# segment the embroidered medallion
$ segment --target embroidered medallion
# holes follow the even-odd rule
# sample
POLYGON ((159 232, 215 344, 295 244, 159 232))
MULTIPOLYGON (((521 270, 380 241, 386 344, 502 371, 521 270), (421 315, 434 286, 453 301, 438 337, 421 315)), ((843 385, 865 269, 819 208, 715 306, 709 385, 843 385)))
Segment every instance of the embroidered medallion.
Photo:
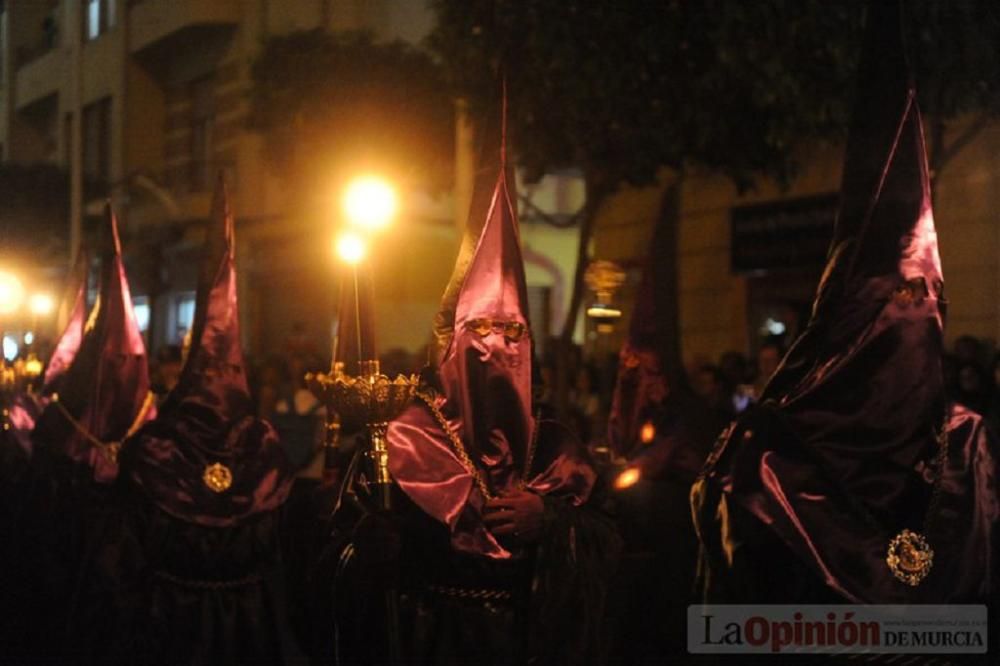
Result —
POLYGON ((905 529, 890 542, 886 558, 886 562, 892 572, 897 579, 911 586, 917 586, 930 572, 933 562, 934 553, 925 538, 921 534, 905 529))
POLYGON ((232 474, 229 468, 219 463, 216 463, 206 466, 203 475, 203 482, 214 492, 221 493, 229 489, 232 483, 232 474))

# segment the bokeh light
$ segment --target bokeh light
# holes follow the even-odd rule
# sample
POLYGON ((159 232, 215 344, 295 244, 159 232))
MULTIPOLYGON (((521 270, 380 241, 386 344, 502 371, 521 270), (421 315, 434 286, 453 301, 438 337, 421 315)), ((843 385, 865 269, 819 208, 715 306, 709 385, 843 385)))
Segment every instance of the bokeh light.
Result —
POLYGON ((15 338, 9 335, 4 335, 2 343, 2 349, 4 358, 9 362, 13 361, 17 358, 19 351, 19 346, 15 338))
POLYGON ((656 435, 656 429, 654 425, 651 421, 646 421, 642 426, 640 430, 640 441, 644 444, 648 444, 652 443, 656 435))
POLYGON ((351 265, 356 265, 364 259, 367 251, 367 247, 364 239, 356 233, 350 232, 343 232, 338 238, 336 242, 336 253, 342 260, 351 265))
POLYGON ((640 480, 641 476, 640 470, 635 467, 628 467, 617 476, 614 482, 614 488, 618 490, 623 490, 632 487, 640 480))
POLYGON ((29 308, 32 313, 39 316, 45 316, 51 314, 55 308, 55 301, 49 294, 41 293, 34 293, 29 300, 29 308))
POLYGON ((377 230, 383 228, 391 221, 397 210, 397 199, 395 190, 388 182, 381 178, 374 176, 365 176, 352 181, 345 190, 343 201, 343 207, 348 219, 352 224, 372 230, 377 230))
POLYGON ((11 314, 19 309, 24 299, 24 287, 20 280, 14 275, 5 271, 0 271, 0 315, 6 315, 11 314))

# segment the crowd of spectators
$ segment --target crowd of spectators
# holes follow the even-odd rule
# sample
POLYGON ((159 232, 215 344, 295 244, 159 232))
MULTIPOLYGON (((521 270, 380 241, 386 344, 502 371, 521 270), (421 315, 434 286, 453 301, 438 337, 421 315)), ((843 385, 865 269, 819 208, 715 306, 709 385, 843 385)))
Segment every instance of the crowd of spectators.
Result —
MULTIPOLYGON (((255 364, 249 378, 259 414, 273 423, 282 436, 293 464, 304 467, 313 460, 322 440, 325 411, 323 406, 305 385, 304 377, 307 372, 325 372, 329 361, 317 352, 318 347, 293 330, 282 353, 269 356, 255 364)), ((720 431, 737 415, 759 399, 769 378, 777 368, 785 351, 778 341, 765 341, 751 358, 740 352, 728 351, 720 355, 716 363, 702 357, 687 368, 686 379, 690 393, 720 431)), ((944 374, 950 399, 984 415, 992 426, 1000 432, 1000 352, 994 352, 989 344, 971 336, 960 336, 945 357, 944 374)), ((587 358, 579 347, 574 347, 568 361, 568 424, 587 444, 600 445, 605 436, 617 368, 613 357, 602 360, 587 358)), ((181 346, 169 345, 157 350, 152 363, 153 390, 162 398, 178 382, 183 360, 181 346)), ((552 409, 556 403, 556 372, 554 359, 542 356, 536 376, 536 401, 552 409)), ((382 354, 382 371, 391 374, 417 372, 426 362, 426 352, 411 354, 399 348, 382 354)))

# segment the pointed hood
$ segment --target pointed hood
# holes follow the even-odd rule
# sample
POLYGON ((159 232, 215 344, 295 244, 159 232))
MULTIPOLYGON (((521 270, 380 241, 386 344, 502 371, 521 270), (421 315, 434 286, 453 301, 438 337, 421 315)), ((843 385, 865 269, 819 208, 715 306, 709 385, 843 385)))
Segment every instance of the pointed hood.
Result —
POLYGON ((116 218, 109 203, 106 207, 101 252, 101 267, 98 297, 86 323, 78 351, 62 377, 57 398, 45 408, 32 437, 63 449, 72 459, 92 465, 97 480, 110 481, 118 473, 114 455, 106 447, 114 448, 152 414, 145 346, 136 320, 122 258, 116 218))
POLYGON ((180 403, 201 403, 207 408, 205 425, 210 435, 203 445, 211 447, 219 444, 214 435, 224 430, 233 422, 251 413, 253 408, 247 381, 240 331, 235 263, 234 219, 229 204, 226 186, 220 177, 213 199, 212 209, 199 276, 195 309, 186 361, 177 385, 168 397, 164 407, 164 414, 178 408, 180 403))
POLYGON ((195 315, 190 335, 190 347, 180 380, 168 396, 157 418, 140 430, 124 449, 122 469, 160 508, 181 519, 209 526, 227 526, 259 512, 274 509, 285 500, 293 477, 275 432, 268 422, 256 419, 248 387, 240 335, 235 264, 234 219, 221 175, 214 196, 198 286, 195 315))
POLYGON ((449 343, 439 361, 438 373, 444 396, 455 414, 462 419, 462 436, 470 455, 479 457, 495 478, 498 487, 510 486, 525 462, 534 426, 531 410, 531 378, 532 342, 529 329, 527 290, 516 211, 507 172, 505 137, 501 130, 499 163, 485 220, 456 298, 454 329, 449 343))
POLYGON ((663 249, 668 241, 670 217, 662 216, 655 229, 636 295, 627 336, 619 355, 617 375, 608 422, 607 438, 609 447, 616 457, 628 459, 630 468, 638 469, 643 479, 658 479, 668 476, 692 482, 700 470, 710 447, 717 435, 715 420, 685 387, 672 382, 665 358, 670 335, 676 335, 662 315, 669 310, 660 305, 668 293, 672 269, 663 259, 663 249))
MULTIPOLYGON (((608 422, 608 444, 616 456, 629 457, 652 441, 648 428, 653 427, 670 393, 670 386, 664 367, 661 353, 663 332, 659 324, 656 305, 657 289, 657 267, 662 264, 662 259, 650 254, 645 263, 636 296, 627 337, 620 351, 618 371, 608 422), (643 437, 642 430, 648 423, 647 434, 643 437)), ((654 234, 664 233, 658 226, 654 234)), ((652 247, 658 246, 654 240, 652 247)))
POLYGON ((478 177, 469 218, 482 214, 481 221, 470 219, 451 283, 447 288, 435 326, 439 346, 436 378, 439 390, 431 401, 447 424, 447 431, 423 403, 414 402, 389 428, 389 466, 395 480, 417 505, 451 529, 453 545, 460 550, 496 558, 510 558, 511 552, 486 529, 481 517, 484 498, 467 464, 474 465, 491 495, 503 495, 523 486, 538 493, 560 495, 576 505, 587 500, 595 475, 578 443, 562 431, 548 427, 551 437, 537 434, 538 425, 532 415, 531 392, 532 343, 528 319, 527 290, 511 176, 506 159, 505 126, 506 100, 503 101, 498 145, 484 161, 494 165, 487 198, 483 196, 478 177), (450 437, 460 438, 469 463, 459 458, 450 437))
POLYGON ((508 197, 516 209, 516 181, 513 167, 506 159, 506 96, 505 85, 500 85, 500 103, 496 105, 499 113, 490 113, 483 127, 468 216, 456 263, 433 323, 435 346, 434 364, 440 363, 451 342, 455 329, 456 310, 460 294, 477 248, 484 226, 489 220, 499 173, 503 173, 508 192, 508 197))
MULTIPOLYGON (((900 2, 871 2, 869 8, 858 98, 848 139, 839 210, 833 241, 809 323, 762 394, 762 404, 734 426, 710 460, 705 481, 694 489, 695 512, 709 523, 720 509, 711 499, 712 488, 722 488, 771 529, 843 598, 880 603, 906 599, 908 587, 894 578, 885 563, 887 543, 904 528, 925 531, 935 550, 943 544, 925 523, 932 490, 928 480, 947 416, 942 367, 944 310, 943 283, 933 216, 921 118, 904 56, 900 2)), ((932 572, 932 585, 946 587, 951 583, 932 572)))
MULTIPOLYGON (((867 431, 870 438, 884 441, 886 432, 895 432, 891 446, 881 452, 906 470, 933 445, 933 431, 940 428, 946 410, 942 367, 945 308, 944 287, 930 196, 930 185, 920 113, 904 55, 899 3, 873 2, 870 7, 857 104, 847 144, 838 217, 827 264, 808 325, 765 390, 762 398, 780 403, 786 411, 805 414, 867 431), (859 386, 879 385, 878 393, 861 398, 859 386)), ((844 462, 842 451, 830 450, 831 458, 844 462)))
POLYGON ((90 260, 89 253, 82 248, 77 253, 76 263, 70 274, 63 306, 69 306, 68 322, 49 359, 44 375, 41 393, 46 396, 59 391, 59 381, 71 364, 80 346, 87 316, 86 303, 90 260))

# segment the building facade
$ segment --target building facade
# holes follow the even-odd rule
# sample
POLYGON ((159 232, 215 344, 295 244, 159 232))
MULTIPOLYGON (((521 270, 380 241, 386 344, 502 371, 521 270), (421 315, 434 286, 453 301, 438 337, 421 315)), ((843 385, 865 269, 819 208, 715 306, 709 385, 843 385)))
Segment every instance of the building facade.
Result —
MULTIPOLYGON (((279 180, 262 157, 262 139, 248 128, 252 65, 267 37, 317 27, 372 30, 378 38, 419 42, 432 27, 433 16, 423 0, 9 0, 0 3, 0 157, 9 164, 56 164, 71 174, 70 248, 102 206, 102 199, 87 200, 83 182, 103 182, 119 213, 134 296, 152 348, 180 341, 191 322, 200 236, 217 172, 226 174, 236 215, 245 344, 257 358, 283 351, 295 334, 328 346, 338 280, 331 250, 332 221, 295 216, 279 180)), ((741 195, 724 179, 708 174, 688 174, 682 182, 679 243, 680 313, 683 352, 688 361, 713 360, 728 349, 752 354, 765 332, 793 331, 809 306, 821 270, 839 181, 840 148, 818 146, 803 155, 801 174, 786 191, 769 182, 741 195)), ((1000 340, 1000 223, 1000 127, 992 124, 954 159, 936 179, 935 203, 949 300, 948 338, 966 334, 1000 340)), ((376 262, 380 348, 417 354, 429 339, 430 322, 451 271, 472 183, 474 133, 460 115, 456 133, 456 184, 454 195, 435 200, 416 195, 405 200, 401 219, 378 245, 376 262)), ((566 219, 583 204, 582 182, 566 173, 522 187, 522 233, 537 341, 561 329, 570 296, 578 239, 574 229, 558 229, 540 219, 566 219)), ((662 201, 663 187, 623 190, 602 209, 591 252, 593 258, 617 261, 629 276, 617 297, 627 322, 632 296, 662 201)), ((598 357, 615 353, 625 326, 602 335, 581 315, 576 339, 598 357)))
MULTIPOLYGON (((767 336, 782 332, 788 340, 805 321, 822 271, 836 209, 843 157, 841 146, 819 145, 802 152, 798 177, 785 189, 767 181, 741 195, 727 179, 711 174, 691 173, 682 181, 678 265, 680 286, 679 303, 682 350, 687 365, 718 361, 721 354, 730 350, 752 355, 767 336)), ((934 208, 948 301, 945 335, 948 346, 962 335, 972 335, 995 347, 1000 338, 1000 187, 1000 123, 989 124, 934 177, 934 208)), ((648 247, 664 187, 622 191, 603 213, 594 241, 594 257, 613 260, 632 269, 620 295, 627 320, 632 293, 638 282, 638 267, 648 247)), ((618 330, 599 343, 601 349, 617 349, 624 330, 618 330)), ((961 134, 965 122, 959 121, 949 128, 949 137, 961 134)))

